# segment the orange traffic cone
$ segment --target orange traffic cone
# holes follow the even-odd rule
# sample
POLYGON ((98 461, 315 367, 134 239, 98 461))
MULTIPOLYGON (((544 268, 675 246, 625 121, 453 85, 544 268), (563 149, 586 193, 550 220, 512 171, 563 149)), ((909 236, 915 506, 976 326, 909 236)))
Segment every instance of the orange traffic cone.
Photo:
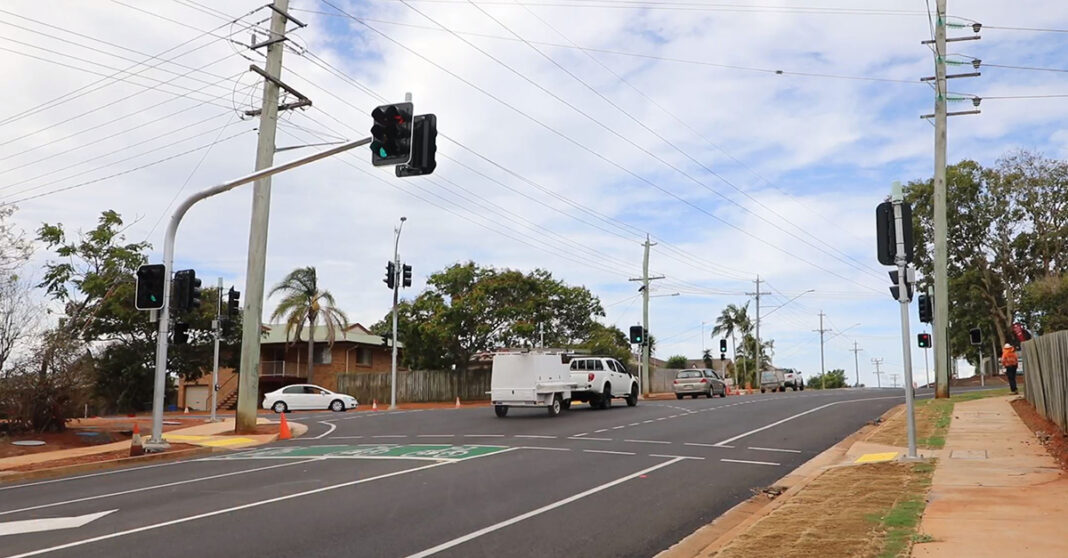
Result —
POLYGON ((455 403, 455 408, 460 408, 461 406, 460 398, 458 397, 457 396, 455 403))
POLYGON ((184 410, 184 414, 189 414, 189 407, 187 406, 185 406, 184 410))
POLYGON ((372 410, 374 411, 378 411, 377 401, 375 398, 373 401, 372 410))
POLYGON ((130 457, 144 455, 144 450, 143 443, 140 432, 139 425, 135 422, 133 426, 133 430, 130 451, 130 457))
POLYGON ((285 412, 281 413, 278 440, 286 440, 292 438, 292 435, 285 416, 285 412))

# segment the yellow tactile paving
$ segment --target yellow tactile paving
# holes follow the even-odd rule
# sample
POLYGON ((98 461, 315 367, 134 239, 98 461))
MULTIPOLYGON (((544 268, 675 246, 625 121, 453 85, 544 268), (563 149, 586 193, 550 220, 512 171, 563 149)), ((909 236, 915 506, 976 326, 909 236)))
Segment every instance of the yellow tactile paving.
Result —
POLYGON ((884 453, 870 453, 862 455, 854 461, 855 464, 868 463, 872 463, 890 461, 896 458, 899 452, 886 452, 884 453))

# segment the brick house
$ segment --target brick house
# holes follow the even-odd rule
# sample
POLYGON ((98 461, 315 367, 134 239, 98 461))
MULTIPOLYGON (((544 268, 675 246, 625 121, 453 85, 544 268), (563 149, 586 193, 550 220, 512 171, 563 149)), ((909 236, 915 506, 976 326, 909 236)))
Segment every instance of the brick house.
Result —
MULTIPOLYGON (((385 345, 382 337, 371 333, 360 324, 354 324, 338 335, 332 347, 326 342, 326 326, 315 327, 314 365, 312 383, 336 391, 338 374, 389 372, 391 368, 391 349, 385 345)), ((303 340, 293 343, 286 340, 285 324, 263 325, 260 349, 260 369, 258 403, 263 394, 294 383, 308 383, 307 372, 308 345, 305 331, 302 335, 303 340)), ((211 370, 195 381, 178 381, 178 407, 182 409, 188 406, 190 410, 208 410, 210 403, 211 370)), ((238 376, 229 368, 220 368, 219 377, 218 410, 235 409, 237 400, 238 376)), ((398 349, 403 350, 403 344, 398 343, 398 349)))

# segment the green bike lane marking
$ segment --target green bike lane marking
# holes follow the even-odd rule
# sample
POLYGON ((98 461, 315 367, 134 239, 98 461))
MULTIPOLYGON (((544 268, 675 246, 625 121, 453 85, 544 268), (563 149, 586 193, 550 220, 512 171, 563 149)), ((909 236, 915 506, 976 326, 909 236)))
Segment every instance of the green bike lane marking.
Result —
POLYGON ((316 457, 328 459, 388 458, 395 459, 456 460, 487 455, 513 449, 506 446, 462 445, 404 445, 382 444, 363 444, 355 445, 297 446, 269 448, 227 456, 219 456, 210 459, 229 460, 260 459, 280 459, 316 457))

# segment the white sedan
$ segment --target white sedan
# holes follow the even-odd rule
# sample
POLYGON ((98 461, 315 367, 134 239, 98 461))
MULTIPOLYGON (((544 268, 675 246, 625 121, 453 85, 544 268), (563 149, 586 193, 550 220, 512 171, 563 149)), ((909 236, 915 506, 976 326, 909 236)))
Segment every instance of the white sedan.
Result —
POLYGON ((356 398, 349 395, 336 393, 319 386, 308 384, 297 384, 287 386, 278 390, 265 394, 262 405, 263 409, 270 409, 277 413, 281 413, 291 410, 329 410, 340 412, 357 408, 358 402, 356 398))

